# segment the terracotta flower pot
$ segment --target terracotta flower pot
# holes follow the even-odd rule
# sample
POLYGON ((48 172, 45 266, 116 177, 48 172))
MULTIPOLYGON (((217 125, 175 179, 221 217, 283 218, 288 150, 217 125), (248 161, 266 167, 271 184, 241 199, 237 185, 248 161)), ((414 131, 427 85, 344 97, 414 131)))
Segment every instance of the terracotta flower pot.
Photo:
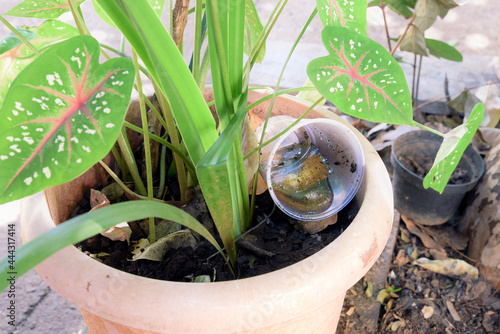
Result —
MULTIPOLYGON (((383 163, 374 149, 362 135, 357 133, 362 144, 366 160, 366 172, 363 184, 357 196, 361 204, 359 212, 348 228, 333 242, 319 252, 289 267, 256 277, 226 282, 206 283, 184 283, 163 281, 141 277, 122 272, 95 261, 72 246, 60 251, 36 267, 37 272, 53 289, 80 308, 91 333, 331 333, 335 332, 346 291, 364 276, 380 255, 389 237, 393 220, 393 197, 390 179, 383 163)), ((49 208, 42 196, 46 197, 48 203, 62 203, 72 195, 64 191, 78 187, 75 183, 56 188, 24 201, 21 216, 24 242, 29 241, 66 218, 60 214, 68 211, 49 208), (65 194, 60 198, 54 198, 59 193, 65 194)), ((306 108, 307 103, 281 97, 275 103, 274 114, 300 115, 306 108)), ((326 117, 343 121, 325 109, 317 108, 312 117, 326 117)), ((266 103, 253 110, 256 115, 267 112, 266 103)), ((251 103, 264 95, 252 91, 250 98, 251 103)))

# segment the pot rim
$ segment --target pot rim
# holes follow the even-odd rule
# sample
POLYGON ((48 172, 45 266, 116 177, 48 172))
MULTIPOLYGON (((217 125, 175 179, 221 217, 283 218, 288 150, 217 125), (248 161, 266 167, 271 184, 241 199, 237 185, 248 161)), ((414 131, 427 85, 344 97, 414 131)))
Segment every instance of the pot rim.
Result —
MULTIPOLYGON (((92 259, 73 246, 66 247, 43 262, 36 269, 43 279, 70 302, 89 312, 118 323, 125 321, 134 328, 158 332, 174 332, 174 327, 185 321, 183 329, 187 332, 198 333, 201 327, 196 327, 195 323, 214 324, 212 331, 221 333, 229 329, 236 332, 269 327, 276 323, 278 318, 290 320, 301 314, 305 308, 316 310, 334 298, 343 298, 345 292, 367 272, 380 255, 388 239, 392 228, 394 209, 391 181, 384 165, 377 152, 364 136, 343 120, 324 108, 316 107, 316 111, 323 116, 338 120, 354 130, 364 149, 366 167, 362 188, 359 193, 362 198, 359 212, 350 225, 339 237, 320 251, 309 257, 288 267, 263 275, 226 282, 198 283, 171 282, 141 277, 116 270, 92 259), (161 309, 165 319, 158 321, 156 312, 161 309), (126 295, 126 301, 114 300, 115 295, 119 297, 126 295), (118 305, 122 310, 123 315, 116 312, 118 305)), ((47 207, 33 207, 43 194, 23 200, 21 218, 24 226, 23 231, 24 239, 28 241, 53 227, 52 221, 40 224, 41 216, 51 218, 47 207)), ((286 98, 307 108, 312 104, 291 96, 277 97, 279 102, 286 98)), ((263 93, 252 92, 251 96, 263 93)))

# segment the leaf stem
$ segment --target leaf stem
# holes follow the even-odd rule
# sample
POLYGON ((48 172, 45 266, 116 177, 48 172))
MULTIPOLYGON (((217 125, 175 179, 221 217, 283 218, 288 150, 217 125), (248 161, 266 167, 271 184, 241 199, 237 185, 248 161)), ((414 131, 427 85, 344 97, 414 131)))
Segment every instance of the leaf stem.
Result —
MULTIPOLYGON (((191 160, 179 149, 174 146, 169 142, 162 138, 153 134, 150 134, 150 138, 156 141, 165 146, 172 151, 181 158, 186 165, 187 168, 193 178, 193 180, 196 180, 195 168, 191 160)), ((141 128, 134 125, 126 121, 125 120, 124 124, 126 127, 132 130, 142 134, 144 132, 141 128)))
POLYGON ((413 24, 416 18, 416 14, 414 14, 411 20, 408 24, 405 30, 398 40, 396 44, 389 54, 394 55, 395 51, 396 52, 402 42, 402 41, 406 35, 409 29, 413 24))
MULTIPOLYGON (((276 94, 278 96, 286 94, 304 91, 310 91, 315 90, 315 87, 296 87, 298 88, 293 88, 281 90, 282 91, 277 91, 276 94)), ((270 99, 272 99, 273 95, 274 94, 270 94, 256 101, 247 107, 247 111, 251 110, 252 109, 258 105, 270 99)), ((253 87, 249 89, 251 90, 264 89, 268 90, 273 88, 267 87, 253 87)))
POLYGON ((243 159, 248 159, 251 155, 259 150, 272 142, 284 134, 294 126, 301 120, 306 117, 309 113, 311 111, 325 98, 321 97, 312 104, 299 118, 286 128, 270 139, 262 143, 244 156, 243 159))
POLYGON ((258 58, 258 56, 264 46, 266 41, 276 22, 286 5, 289 0, 281 0, 275 7, 268 21, 265 26, 263 31, 259 37, 258 41, 256 43, 255 48, 253 48, 251 56, 250 55, 249 60, 245 66, 250 66, 250 70, 253 67, 258 58))
POLYGON ((129 170, 131 174, 138 191, 141 195, 145 196, 147 195, 147 191, 142 180, 140 176, 134 156, 128 140, 126 135, 125 128, 123 128, 117 140, 119 146, 123 157, 129 170))
POLYGON ((40 51, 28 40, 13 26, 1 15, 0 16, 0 22, 1 22, 17 37, 37 56, 40 56, 40 51))
POLYGON ((157 195, 159 198, 163 198, 163 194, 165 186, 166 172, 166 146, 162 146, 161 148, 160 159, 160 178, 157 195))
POLYGON ((82 17, 78 11, 77 8, 74 3, 74 0, 68 0, 68 3, 76 25, 81 35, 90 35, 90 33, 84 22, 82 17))
POLYGON ((122 176, 125 180, 127 173, 127 168, 125 163, 121 156, 119 151, 116 146, 117 145, 113 145, 111 151, 119 167, 122 174, 122 176))
MULTIPOLYGON (((136 69, 136 83, 138 88, 139 94, 139 103, 143 133, 144 156, 145 158, 146 169, 147 197, 149 201, 154 199, 151 153, 150 140, 148 124, 148 119, 146 110, 145 95, 143 94, 142 83, 140 72, 138 69, 138 60, 137 53, 132 49, 132 56, 134 65, 136 69)), ((156 239, 155 228, 155 222, 154 217, 149 217, 149 240, 150 244, 154 243, 156 239)))
POLYGON ((379 5, 382 11, 384 23, 385 30, 388 46, 388 50, 391 50, 391 41, 389 32, 387 19, 385 9, 386 7, 383 0, 380 0, 380 5, 379 5))
POLYGON ((415 125, 423 129, 440 136, 444 138, 445 135, 442 133, 436 130, 426 126, 422 124, 415 121, 415 125))
MULTIPOLYGON (((143 200, 147 200, 149 199, 145 196, 140 195, 133 191, 128 187, 126 185, 113 171, 111 168, 109 168, 102 160, 98 162, 107 172, 120 187, 126 192, 133 197, 139 198, 139 199, 143 200)), ((159 199, 153 198, 152 200, 154 201, 163 202, 163 201, 159 199)))
POLYGON ((180 152, 180 140, 174 117, 171 107, 167 99, 153 79, 152 81, 160 106, 161 111, 162 110, 164 119, 166 123, 166 130, 170 138, 171 146, 175 147, 175 150, 171 148, 174 153, 173 157, 180 189, 181 200, 186 200, 187 180, 186 170, 184 166, 193 166, 192 161, 180 152))

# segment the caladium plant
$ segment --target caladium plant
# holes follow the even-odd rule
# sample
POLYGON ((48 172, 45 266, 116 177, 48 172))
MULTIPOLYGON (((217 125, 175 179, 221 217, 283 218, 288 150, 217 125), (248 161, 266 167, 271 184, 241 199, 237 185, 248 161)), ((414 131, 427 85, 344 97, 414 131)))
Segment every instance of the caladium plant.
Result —
MULTIPOLYGON (((38 56, 16 36, 11 34, 0 41, 0 108, 12 82, 23 69, 38 56)), ((74 27, 68 24, 55 20, 48 20, 37 26, 31 27, 25 26, 18 29, 23 36, 28 39, 33 46, 43 52, 43 48, 53 43, 59 42, 78 35, 78 30, 74 27)))
POLYGON ((22 17, 29 17, 43 19, 50 19, 59 17, 62 14, 71 11, 71 5, 78 6, 86 0, 53 0, 49 1, 29 0, 25 0, 8 11, 5 15, 17 16, 22 17))
MULTIPOLYGON (((310 80, 321 94, 331 101, 344 113, 368 121, 417 126, 430 130, 442 136, 444 140, 433 167, 424 180, 424 187, 433 189, 442 193, 457 164, 480 124, 484 114, 484 106, 477 105, 474 113, 465 124, 445 135, 430 129, 414 121, 411 95, 404 72, 391 53, 378 43, 365 36, 366 32, 348 28, 352 22, 344 19, 346 17, 354 17, 353 13, 361 11, 360 6, 366 11, 366 1, 356 1, 356 8, 347 6, 345 1, 329 1, 317 0, 324 27, 321 37, 329 55, 315 59, 308 64, 307 72, 310 80)), ((427 0, 419 0, 415 6, 415 16, 420 23, 435 20, 438 14, 436 9, 428 13, 421 8, 426 8, 427 0)), ((429 44, 433 53, 454 60, 462 59, 451 49, 431 40, 429 44)), ((454 1, 448 1, 446 6, 442 4, 440 6, 447 10, 455 6, 454 1)), ((408 35, 402 35, 399 40, 407 40, 408 35)), ((437 1, 429 1, 435 4, 437 9, 437 1)))
POLYGON ((326 26, 322 32, 323 42, 329 53, 329 56, 318 58, 310 62, 308 66, 308 76, 321 94, 331 101, 341 110, 347 114, 374 122, 380 122, 410 125, 414 125, 410 93, 406 81, 405 75, 397 61, 378 43, 352 30, 342 27, 332 27, 326 26))
POLYGON ((120 132, 130 98, 135 70, 131 60, 124 58, 113 59, 99 65, 100 52, 98 43, 93 37, 81 35, 70 39, 52 47, 24 69, 13 82, 5 99, 0 117, 0 127, 3 131, 0 137, 0 203, 17 199, 33 194, 51 186, 67 182, 80 175, 110 151, 120 132))
MULTIPOLYGON (((119 56, 101 64, 98 57, 108 55, 94 38, 86 35, 72 37, 72 33, 45 37, 39 29, 30 29, 35 35, 11 29, 18 39, 7 47, 7 52, 29 47, 29 60, 18 71, 9 73, 8 92, 0 112, 0 203, 24 197, 56 184, 71 180, 108 154, 117 140, 123 157, 120 168, 131 173, 138 189, 142 181, 124 132, 126 127, 144 134, 144 149, 147 177, 145 190, 137 194, 121 183, 124 190, 143 200, 109 206, 62 224, 50 232, 50 238, 40 238, 20 249, 17 270, 21 274, 60 248, 87 238, 122 221, 150 218, 149 231, 154 243, 154 220, 151 215, 183 223, 205 237, 222 253, 221 247, 202 225, 195 222, 180 210, 165 203, 153 191, 149 137, 172 150, 173 169, 183 190, 187 183, 186 169, 191 175, 191 181, 199 184, 226 250, 224 257, 230 266, 236 263, 237 249, 235 241, 250 225, 252 217, 243 155, 241 151, 242 125, 247 108, 248 84, 252 65, 264 57, 265 40, 288 0, 280 0, 266 25, 261 25, 253 1, 195 0, 195 27, 194 48, 191 65, 187 65, 178 46, 183 42, 168 30, 160 19, 165 0, 93 0, 97 14, 121 32, 132 48, 132 61, 120 50, 111 50, 119 56), (139 68, 151 79, 161 107, 161 113, 152 104, 151 109, 164 127, 163 136, 149 133, 139 68), (134 83, 139 91, 143 129, 123 121, 134 83), (210 63, 218 125, 201 94, 210 63), (64 40, 52 46, 41 43, 54 43, 53 37, 64 40), (208 46, 201 47, 206 36, 208 46)), ((324 27, 322 34, 327 54, 311 62, 307 68, 309 78, 319 92, 347 114, 372 121, 421 126, 412 119, 411 97, 403 71, 392 55, 381 46, 367 37, 367 0, 317 0, 317 6, 296 42, 318 12, 324 27)), ((40 18, 53 18, 71 10, 80 34, 89 34, 78 6, 85 0, 25 0, 6 14, 40 18)), ((464 127, 450 133, 445 151, 458 157, 474 132, 482 110, 479 106, 477 112, 464 127)), ((441 179, 434 172, 430 186, 441 187, 453 164, 443 155, 435 172, 446 171, 441 179)), ((170 17, 178 24, 187 18, 188 10, 180 5, 170 17)), ((1 273, 8 272, 8 258, 0 262, 1 273)), ((107 168, 112 177, 121 182, 112 170, 107 168)), ((0 282, 0 288, 5 288, 6 280, 0 282)))

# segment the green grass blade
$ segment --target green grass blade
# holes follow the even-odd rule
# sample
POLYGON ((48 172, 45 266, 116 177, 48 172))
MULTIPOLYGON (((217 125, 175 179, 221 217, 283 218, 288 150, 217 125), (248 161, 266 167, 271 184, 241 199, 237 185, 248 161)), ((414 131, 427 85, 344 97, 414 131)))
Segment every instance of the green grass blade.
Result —
MULTIPOLYGON (((182 210, 170 205, 153 201, 130 201, 116 204, 73 218, 43 234, 17 249, 15 267, 18 277, 22 275, 51 255, 67 246, 72 245, 95 235, 121 222, 137 220, 152 216, 176 222, 191 229, 204 237, 222 254, 222 250, 212 235, 206 230, 204 226, 190 215, 182 210)), ((10 270, 8 257, 4 257, 0 262, 0 277, 5 277, 10 270)), ((0 283, 0 291, 4 290, 9 282, 3 278, 0 283)))
POLYGON ((146 0, 96 0, 130 42, 171 104, 172 111, 190 156, 196 165, 208 149, 217 140, 217 134, 213 118, 195 81, 192 77, 188 67, 168 32, 149 4, 146 0))
POLYGON ((243 120, 245 115, 245 109, 241 108, 237 114, 232 118, 229 124, 216 142, 203 158, 197 166, 197 173, 199 182, 207 204, 230 259, 234 263, 236 256, 234 240, 241 232, 242 218, 248 210, 244 206, 244 199, 240 198, 243 188, 247 192, 247 187, 242 185, 239 176, 240 172, 235 169, 240 168, 235 160, 233 150, 237 149, 241 150, 241 146, 236 148, 235 142, 239 142, 238 138, 243 120))

